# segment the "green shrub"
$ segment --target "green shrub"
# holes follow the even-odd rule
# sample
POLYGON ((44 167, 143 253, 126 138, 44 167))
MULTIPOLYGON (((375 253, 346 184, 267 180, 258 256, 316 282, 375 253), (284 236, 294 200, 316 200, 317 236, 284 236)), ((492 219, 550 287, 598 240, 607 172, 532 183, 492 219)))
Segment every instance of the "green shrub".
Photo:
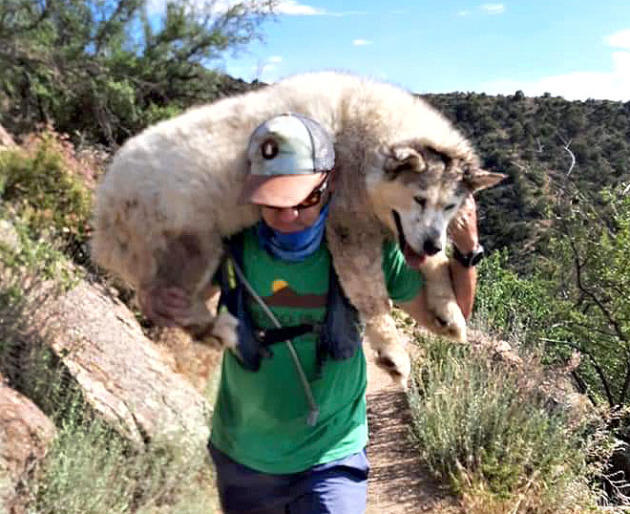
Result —
POLYGON ((66 248, 79 246, 85 243, 88 235, 88 222, 92 207, 92 197, 88 184, 94 180, 94 171, 75 157, 72 147, 60 136, 50 131, 45 131, 28 139, 24 147, 0 152, 0 198, 7 209, 20 219, 28 229, 30 237, 35 240, 44 237, 50 240, 60 240, 66 248))
POLYGON ((474 319, 486 329, 505 334, 511 334, 518 333, 524 343, 540 335, 541 330, 547 325, 553 306, 548 297, 548 284, 541 278, 535 276, 528 278, 522 278, 508 267, 508 256, 506 250, 495 252, 482 262, 479 268, 479 276, 475 304, 474 319))
POLYGON ((36 277, 37 281, 53 280, 54 279, 60 291, 76 285, 77 281, 86 274, 83 270, 73 264, 69 258, 59 247, 59 243, 42 238, 32 239, 32 231, 28 224, 17 218, 5 218, 7 211, 0 208, 0 219, 9 219, 18 237, 19 243, 18 248, 10 248, 0 244, 0 257, 2 261, 1 269, 5 269, 6 276, 0 278, 0 285, 2 289, 13 288, 23 289, 25 283, 36 277))
POLYGON ((461 345, 424 341, 425 357, 414 364, 414 384, 410 393, 413 433, 424 461, 433 473, 450 484, 453 490, 464 497, 474 491, 484 491, 485 501, 513 505, 526 493, 528 505, 536 505, 532 512, 545 513, 568 512, 580 502, 586 505, 593 504, 592 495, 587 484, 594 470, 589 467, 587 456, 594 450, 595 439, 584 424, 570 424, 561 413, 551 413, 547 410, 531 366, 526 377, 523 371, 496 363, 488 355, 473 352, 461 345))

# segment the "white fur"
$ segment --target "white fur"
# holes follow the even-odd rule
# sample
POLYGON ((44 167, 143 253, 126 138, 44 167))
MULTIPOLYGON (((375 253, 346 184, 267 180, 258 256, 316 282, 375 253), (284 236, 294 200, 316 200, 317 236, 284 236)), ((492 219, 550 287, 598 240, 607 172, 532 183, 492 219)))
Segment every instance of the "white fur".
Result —
MULTIPOLYGON (((411 141, 476 165, 477 161, 468 142, 439 114, 420 99, 394 86, 350 75, 328 72, 295 76, 269 87, 190 110, 179 116, 151 127, 127 142, 116 155, 97 192, 92 253, 96 262, 119 275, 135 288, 146 288, 161 282, 176 283, 200 297, 221 257, 221 239, 255 223, 259 216, 257 208, 238 204, 238 198, 248 167, 246 148, 249 136, 255 127, 266 119, 284 112, 301 113, 316 120, 329 130, 335 139, 337 182, 327 229, 327 237, 334 265, 346 293, 367 321, 371 343, 379 355, 394 364, 401 383, 405 383, 409 372, 409 362, 389 313, 390 307, 382 271, 381 245, 384 237, 395 237, 387 195, 386 169, 389 162, 402 159, 396 152, 396 144, 411 141), (199 243, 199 263, 188 265, 188 259, 170 258, 169 244, 180 234, 188 234, 199 243)), ((464 329, 464 322, 455 302, 445 268, 437 266, 426 285, 440 291, 440 305, 431 306, 444 318, 464 329)))

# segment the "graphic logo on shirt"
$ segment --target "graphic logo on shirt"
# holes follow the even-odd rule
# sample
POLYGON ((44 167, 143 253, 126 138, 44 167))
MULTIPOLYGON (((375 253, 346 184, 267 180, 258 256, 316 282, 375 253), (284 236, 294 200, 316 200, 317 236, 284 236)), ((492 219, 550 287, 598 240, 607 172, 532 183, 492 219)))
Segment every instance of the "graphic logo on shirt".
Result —
POLYGON ((286 280, 282 279, 274 279, 271 285, 272 295, 263 298, 269 306, 276 307, 309 308, 324 308, 326 305, 326 294, 299 294, 292 288, 286 280))

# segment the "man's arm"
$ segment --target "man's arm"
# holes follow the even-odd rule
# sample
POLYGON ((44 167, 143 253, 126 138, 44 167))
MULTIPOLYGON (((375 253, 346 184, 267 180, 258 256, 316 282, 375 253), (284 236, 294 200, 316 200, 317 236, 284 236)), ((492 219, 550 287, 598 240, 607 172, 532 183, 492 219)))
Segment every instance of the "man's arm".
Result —
MULTIPOLYGON (((449 235, 453 243, 462 254, 468 254, 478 246, 478 240, 476 206, 471 194, 466 200, 457 216, 451 223, 449 227, 449 235)), ((451 279, 456 300, 465 318, 469 318, 472 312, 476 290, 477 274, 475 266, 467 268, 451 257, 449 264, 451 279)), ((426 302, 426 291, 423 287, 416 297, 409 301, 398 303, 399 307, 425 327, 431 327, 433 322, 427 311, 426 302)))

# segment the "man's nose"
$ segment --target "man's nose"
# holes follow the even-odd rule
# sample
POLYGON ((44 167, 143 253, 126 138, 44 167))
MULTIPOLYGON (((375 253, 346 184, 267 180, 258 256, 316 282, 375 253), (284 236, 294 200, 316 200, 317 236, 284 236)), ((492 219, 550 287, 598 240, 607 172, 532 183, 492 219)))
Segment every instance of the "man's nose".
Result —
POLYGON ((292 207, 287 208, 281 208, 276 210, 276 215, 278 220, 282 222, 291 222, 295 220, 299 215, 299 211, 292 207))

